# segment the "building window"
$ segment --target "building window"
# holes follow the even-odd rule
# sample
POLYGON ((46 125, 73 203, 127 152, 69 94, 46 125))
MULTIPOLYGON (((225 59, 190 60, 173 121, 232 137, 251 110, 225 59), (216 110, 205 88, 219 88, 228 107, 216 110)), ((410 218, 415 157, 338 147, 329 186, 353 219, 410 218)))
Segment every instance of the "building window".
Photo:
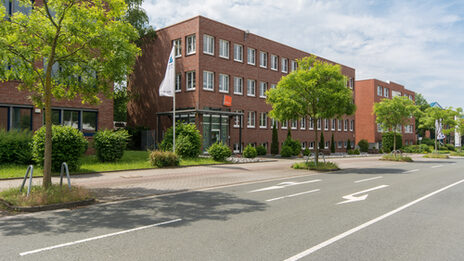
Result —
POLYGON ((243 62, 243 46, 238 44, 234 44, 234 61, 243 62))
POLYGON ((383 90, 382 86, 377 86, 377 95, 379 96, 383 96, 383 90))
POLYGON ((354 120, 351 120, 350 129, 350 131, 353 131, 354 129, 354 120))
POLYGON ((377 132, 382 133, 383 132, 383 128, 381 124, 379 122, 377 125, 377 132))
POLYGON ((249 96, 253 96, 257 95, 255 93, 255 88, 256 88, 255 84, 256 84, 255 80, 248 79, 247 86, 247 95, 249 96))
POLYGON ((342 130, 343 120, 339 119, 341 120, 338 120, 338 126, 337 130, 340 131, 342 130))
POLYGON ((10 110, 12 110, 11 119, 11 124, 10 129, 23 130, 32 130, 32 110, 31 108, 11 107, 10 106, 10 110))
POLYGON ((195 54, 196 52, 196 37, 195 35, 191 35, 186 37, 186 45, 187 55, 191 54, 195 54))
POLYGON ((214 55, 214 37, 204 34, 203 41, 203 51, 205 54, 214 55))
POLYGON ((266 82, 260 82, 259 95, 260 98, 266 98, 267 84, 266 82))
MULTIPOLYGON (((240 128, 238 127, 243 126, 243 116, 237 115, 235 116, 234 117, 234 127, 236 128, 240 128)), ((243 111, 236 111, 237 113, 241 113, 239 112, 243 113, 243 111)))
POLYGON ((291 129, 297 129, 298 122, 296 121, 298 120, 291 120, 291 129))
POLYGON ((267 128, 267 113, 263 112, 261 113, 260 114, 260 128, 267 128))
POLYGON ((93 131, 93 132, 97 130, 97 112, 93 111, 83 111, 82 114, 82 130, 85 131, 93 131))
POLYGON ((221 74, 219 74, 219 92, 228 93, 229 93, 229 75, 221 74))
POLYGON ((329 130, 329 119, 325 119, 324 122, 324 130, 329 130))
POLYGON ((317 122, 317 129, 320 130, 321 130, 321 119, 318 119, 317 122))
POLYGON ((265 68, 267 68, 267 54, 266 52, 262 52, 261 50, 260 55, 260 67, 265 68))
POLYGON ((384 88, 384 95, 387 99, 389 96, 389 89, 388 88, 384 88))
POLYGON ((271 84, 271 89, 275 89, 276 88, 276 84, 271 84))
POLYGON ((298 63, 297 62, 292 60, 291 63, 291 70, 292 72, 297 70, 298 63))
POLYGON ((346 118, 344 125, 344 131, 347 131, 348 129, 348 125, 349 123, 347 119, 346 118))
POLYGON ((255 65, 256 63, 256 50, 252 48, 248 48, 247 57, 247 63, 251 65, 255 65))
POLYGON ((332 119, 332 123, 331 128, 332 131, 335 131, 336 125, 336 119, 332 119))
POLYGON ((233 148, 233 152, 235 153, 239 153, 240 151, 240 147, 239 143, 235 143, 233 148))
POLYGON ((186 72, 186 87, 187 91, 194 90, 195 90, 196 85, 195 81, 196 83, 195 75, 195 71, 188 71, 190 72, 186 72))
POLYGON ((343 142, 342 141, 338 141, 338 148, 343 148, 343 142))
POLYGON ((287 58, 283 58, 281 59, 282 65, 282 71, 283 73, 287 73, 288 71, 288 60, 287 58))
POLYGON ((315 119, 311 118, 309 120, 309 130, 314 130, 314 120, 315 119))
POLYGON ((282 121, 281 126, 282 129, 287 129, 288 125, 288 121, 284 120, 286 121, 282 121))
POLYGON ((247 127, 250 128, 255 128, 255 112, 248 112, 247 127))
POLYGON ((239 77, 234 77, 234 94, 243 95, 243 78, 239 77))
POLYGON ((349 88, 352 89, 354 88, 354 78, 349 77, 351 78, 349 78, 349 82, 348 85, 349 83, 349 88))
POLYGON ((324 148, 327 149, 329 148, 330 144, 330 142, 329 141, 325 141, 325 145, 324 148))
POLYGON ((0 129, 8 130, 9 120, 9 108, 7 107, 0 107, 0 129))
POLYGON ((305 150, 306 148, 306 142, 302 142, 301 145, 302 150, 305 150))
POLYGON ((275 55, 271 55, 271 70, 277 71, 278 69, 278 57, 275 55))
POLYGON ((314 142, 309 142, 309 149, 314 149, 314 142))
POLYGON ((175 57, 181 57, 181 51, 182 47, 181 43, 181 39, 179 38, 180 39, 173 40, 173 46, 175 46, 175 57))
POLYGON ((300 128, 301 130, 305 130, 306 126, 306 118, 302 118, 300 121, 300 128))
POLYGON ((212 72, 204 71, 203 74, 203 89, 205 90, 209 90, 213 91, 214 89, 214 73, 212 72))
POLYGON ((229 59, 229 41, 224 40, 220 39, 219 42, 219 56, 223 58, 229 59))
POLYGON ((176 92, 181 92, 181 74, 176 74, 176 78, 175 89, 176 92))
POLYGON ((71 126, 71 127, 79 129, 79 111, 64 110, 63 113, 63 119, 62 124, 65 126, 71 126))

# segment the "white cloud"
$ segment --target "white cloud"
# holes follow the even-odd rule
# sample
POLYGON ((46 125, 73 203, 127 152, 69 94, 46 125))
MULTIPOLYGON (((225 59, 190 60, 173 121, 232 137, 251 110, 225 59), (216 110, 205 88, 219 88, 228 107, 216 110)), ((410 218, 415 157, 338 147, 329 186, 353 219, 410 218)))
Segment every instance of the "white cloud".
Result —
POLYGON ((390 80, 403 84, 408 88, 421 93, 431 102, 436 100, 446 106, 461 107, 464 78, 464 36, 464 20, 462 15, 464 6, 460 1, 447 1, 442 3, 435 1, 392 1, 387 4, 382 2, 354 0, 350 1, 282 0, 275 1, 215 0, 190 1, 182 0, 147 0, 143 5, 149 15, 152 25, 159 28, 199 15, 208 17, 242 29, 247 29, 254 33, 355 68, 357 73, 357 79, 376 78, 383 80, 390 80))

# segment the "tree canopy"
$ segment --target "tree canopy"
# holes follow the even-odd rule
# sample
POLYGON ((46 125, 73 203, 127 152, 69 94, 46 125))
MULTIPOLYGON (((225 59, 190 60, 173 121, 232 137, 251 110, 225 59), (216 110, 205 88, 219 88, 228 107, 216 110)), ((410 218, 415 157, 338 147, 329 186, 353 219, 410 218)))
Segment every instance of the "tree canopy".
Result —
POLYGON ((435 150, 437 150, 437 145, 438 135, 436 127, 437 122, 442 124, 442 133, 446 135, 454 131, 454 129, 457 124, 455 117, 459 115, 460 113, 454 110, 450 107, 444 109, 437 107, 430 107, 425 110, 420 120, 420 127, 426 129, 430 130, 435 129, 435 150))
MULTIPOLYGON (((415 103, 418 108, 421 112, 425 112, 426 109, 430 107, 430 105, 427 101, 423 96, 422 94, 418 93, 416 93, 415 98, 415 103)), ((425 131, 426 129, 418 127, 420 126, 420 119, 423 114, 421 113, 420 113, 416 115, 415 114, 416 133, 421 136, 425 136, 425 131)))

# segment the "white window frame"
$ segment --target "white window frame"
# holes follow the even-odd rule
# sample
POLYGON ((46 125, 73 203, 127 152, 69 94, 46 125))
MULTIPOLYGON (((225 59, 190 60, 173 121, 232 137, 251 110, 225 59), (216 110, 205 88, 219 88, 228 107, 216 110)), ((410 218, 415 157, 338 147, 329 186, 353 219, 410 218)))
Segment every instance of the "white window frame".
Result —
POLYGON ((277 84, 271 84, 271 89, 276 89, 277 84))
POLYGON ((343 148, 343 142, 342 141, 338 141, 338 148, 340 148, 338 149, 343 148))
POLYGON ((286 121, 282 121, 281 125, 281 129, 287 129, 288 127, 288 121, 284 120, 286 121))
POLYGON ((345 119, 344 122, 344 131, 348 131, 348 126, 347 125, 349 124, 348 119, 345 119))
POLYGON ((259 97, 262 98, 266 98, 267 84, 267 82, 260 82, 259 91, 259 97))
POLYGON ((313 149, 314 149, 314 147, 315 143, 313 142, 309 142, 309 145, 308 146, 310 150, 313 149))
POLYGON ((219 57, 227 59, 229 59, 229 54, 230 42, 226 40, 220 39, 219 42, 219 57))
POLYGON ((234 61, 241 62, 243 63, 243 45, 238 44, 234 44, 234 61))
POLYGON ((301 118, 300 121, 300 128, 301 130, 305 130, 306 128, 306 118, 301 118))
POLYGON ((322 121, 323 120, 319 119, 317 121, 317 130, 321 130, 322 121))
POLYGON ((354 130, 354 120, 351 120, 350 125, 350 131, 353 132, 354 130))
POLYGON ((298 121, 296 120, 291 120, 291 128, 292 130, 296 130, 298 127, 298 121))
POLYGON ((229 75, 225 74, 219 74, 219 92, 224 93, 229 93, 230 78, 229 75))
POLYGON ((330 145, 330 142, 329 141, 325 141, 324 148, 324 149, 328 149, 330 145))
POLYGON ((260 67, 263 68, 267 68, 267 64, 268 56, 267 52, 260 51, 260 67))
POLYGON ((309 128, 307 129, 311 130, 314 130, 314 120, 315 119, 311 118, 309 120, 309 128))
POLYGON ((194 34, 186 36, 186 55, 188 55, 195 54, 196 52, 196 36, 197 35, 194 34))
POLYGON ((267 129, 267 113, 265 112, 261 112, 260 115, 259 125, 261 126, 258 126, 262 129, 267 129))
MULTIPOLYGON (((236 128, 240 128, 240 120, 241 122, 241 126, 243 126, 243 118, 244 116, 235 115, 234 118, 234 123, 233 127, 236 128)), ((237 110, 239 111, 234 111, 237 112, 242 112, 243 114, 243 111, 237 110)))
POLYGON ((297 70, 298 64, 296 61, 292 60, 291 61, 291 70, 292 72, 297 70))
POLYGON ((283 73, 288 73, 288 59, 286 58, 281 58, 281 68, 283 73))
POLYGON ((275 123, 276 125, 276 129, 278 129, 278 123, 274 118, 270 118, 271 120, 271 127, 272 129, 275 123))
POLYGON ((389 98, 389 88, 384 88, 384 97, 389 98))
POLYGON ((215 56, 214 55, 214 37, 206 34, 204 34, 203 37, 203 53, 206 54, 215 56))
POLYGON ((383 87, 379 85, 377 87, 377 96, 383 96, 383 87))
POLYGON ((252 65, 256 65, 256 49, 249 47, 247 49, 247 64, 252 65))
POLYGON ((336 119, 332 119, 332 123, 331 128, 332 131, 335 131, 336 125, 336 119))
POLYGON ((234 94, 241 95, 243 95, 243 78, 241 77, 234 77, 234 94), (238 88, 240 88, 240 91, 237 91, 238 88))
POLYGON ((196 78, 195 71, 190 71, 186 72, 186 89, 187 91, 191 91, 196 89, 196 78), (190 80, 190 85, 189 83, 190 80))
POLYGON ((247 96, 254 97, 256 97, 256 81, 251 79, 248 79, 247 82, 247 96), (250 84, 251 83, 253 84, 250 84))
POLYGON ((175 46, 175 57, 177 58, 182 56, 182 49, 181 38, 179 38, 172 41, 173 46, 175 46))
POLYGON ((327 130, 325 131, 329 130, 329 119, 324 119, 324 130, 327 130))
POLYGON ((255 120, 256 112, 252 111, 250 111, 248 112, 247 123, 247 128, 255 128, 255 120))
POLYGON ((176 74, 175 90, 175 92, 181 92, 181 73, 180 73, 176 74))
POLYGON ((208 71, 203 71, 203 90, 212 91, 214 91, 214 72, 208 71))
POLYGON ((339 119, 338 121, 338 125, 337 128, 338 126, 337 130, 339 131, 342 131, 343 120, 341 119, 339 119))
POLYGON ((277 55, 275 55, 271 54, 271 67, 270 69, 274 71, 278 71, 278 62, 279 60, 277 55))

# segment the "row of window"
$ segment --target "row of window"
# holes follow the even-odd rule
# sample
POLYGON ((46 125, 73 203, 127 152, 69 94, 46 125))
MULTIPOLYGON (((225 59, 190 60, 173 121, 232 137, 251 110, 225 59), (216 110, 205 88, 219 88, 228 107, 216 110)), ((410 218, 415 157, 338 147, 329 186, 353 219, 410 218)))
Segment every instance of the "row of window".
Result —
MULTIPOLYGON (((397 126, 396 131, 400 133, 403 131, 405 132, 403 133, 414 133, 414 126, 412 125, 406 125, 402 126, 397 126)), ((377 124, 377 130, 380 134, 381 133, 385 131, 381 124, 377 124)))
MULTIPOLYGON (((390 96, 390 89, 386 87, 383 87, 379 85, 377 87, 377 95, 380 96, 387 98, 391 97, 390 96)), ((392 98, 397 96, 401 96, 403 95, 401 92, 393 90, 391 90, 391 96, 392 98)), ((411 100, 413 100, 413 96, 408 94, 404 93, 404 96, 408 97, 411 100)))
MULTIPOLYGON (((315 149, 315 142, 313 141, 309 141, 307 142, 301 142, 301 148, 302 150, 307 149, 311 150, 315 149)), ((348 142, 348 140, 344 141, 335 141, 335 147, 339 149, 347 148, 348 142)), ((234 153, 238 153, 240 150, 240 146, 238 142, 233 145, 233 149, 234 153)), ((324 149, 329 149, 331 144, 330 141, 325 141, 324 145, 324 149)), ((268 142, 260 144, 260 145, 264 146, 267 151, 268 147, 268 142)), ((257 147, 257 143, 250 143, 253 147, 257 147)), ((244 147, 244 146, 243 142, 242 145, 242 151, 244 147)), ((350 141, 351 144, 354 144, 353 141, 350 141)), ((283 146, 283 142, 282 141, 281 146, 283 146)), ((411 140, 411 144, 412 146, 412 142, 411 140)))

